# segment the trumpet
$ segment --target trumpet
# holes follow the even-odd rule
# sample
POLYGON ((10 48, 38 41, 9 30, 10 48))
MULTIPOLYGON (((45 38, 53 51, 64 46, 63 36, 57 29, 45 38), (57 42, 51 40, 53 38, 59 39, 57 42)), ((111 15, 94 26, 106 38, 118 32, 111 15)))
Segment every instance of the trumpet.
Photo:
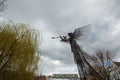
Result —
POLYGON ((50 37, 53 39, 60 38, 60 36, 56 37, 50 37))

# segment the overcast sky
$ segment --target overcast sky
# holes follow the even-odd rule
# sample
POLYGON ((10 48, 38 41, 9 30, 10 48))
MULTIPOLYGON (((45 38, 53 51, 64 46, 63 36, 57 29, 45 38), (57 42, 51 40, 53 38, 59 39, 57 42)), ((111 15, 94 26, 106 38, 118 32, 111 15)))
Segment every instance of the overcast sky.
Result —
POLYGON ((86 51, 89 54, 94 54, 96 50, 100 49, 109 50, 114 54, 116 54, 116 60, 119 60, 120 48, 120 41, 119 43, 120 38, 119 33, 120 35, 120 0, 9 0, 7 9, 4 12, 0 13, 2 15, 0 18, 1 20, 8 19, 6 20, 11 20, 16 23, 23 23, 30 24, 32 28, 33 28, 40 32, 40 35, 42 39, 41 41, 40 48, 42 59, 39 64, 39 68, 38 73, 47 74, 47 75, 55 73, 76 73, 77 71, 76 65, 74 64, 73 57, 69 44, 63 43, 58 40, 60 39, 52 40, 51 38, 52 36, 67 35, 68 32, 73 32, 75 28, 77 28, 85 25, 92 24, 90 32, 86 39, 82 39, 78 42, 82 49, 86 51))

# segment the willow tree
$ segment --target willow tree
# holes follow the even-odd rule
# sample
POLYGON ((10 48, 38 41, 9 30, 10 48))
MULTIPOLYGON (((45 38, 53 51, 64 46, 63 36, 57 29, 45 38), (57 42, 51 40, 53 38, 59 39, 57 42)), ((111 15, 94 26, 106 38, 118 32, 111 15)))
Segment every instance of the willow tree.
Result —
POLYGON ((35 30, 32 29, 28 26, 30 25, 22 24, 11 24, 7 23, 9 24, 4 24, 0 25, 0 80, 2 79, 3 80, 34 80, 34 74, 37 68, 37 63, 39 58, 38 47, 38 35, 35 30))

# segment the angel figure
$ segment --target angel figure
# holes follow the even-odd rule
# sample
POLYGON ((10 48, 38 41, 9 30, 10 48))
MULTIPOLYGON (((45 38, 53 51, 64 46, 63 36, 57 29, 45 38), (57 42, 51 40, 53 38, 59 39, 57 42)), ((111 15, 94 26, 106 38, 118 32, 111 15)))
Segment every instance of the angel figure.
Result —
POLYGON ((52 37, 53 39, 56 38, 60 38, 62 42, 66 42, 70 44, 72 53, 73 53, 74 58, 74 62, 75 62, 77 66, 80 79, 81 80, 86 80, 87 76, 91 73, 89 72, 93 72, 94 74, 98 74, 97 73, 88 61, 88 59, 92 58, 83 50, 81 48, 78 44, 76 40, 81 39, 83 35, 84 36, 87 32, 88 34, 90 27, 90 25, 86 25, 88 26, 85 26, 75 29, 73 33, 72 32, 67 34, 69 35, 67 36, 62 36, 56 37, 52 37))

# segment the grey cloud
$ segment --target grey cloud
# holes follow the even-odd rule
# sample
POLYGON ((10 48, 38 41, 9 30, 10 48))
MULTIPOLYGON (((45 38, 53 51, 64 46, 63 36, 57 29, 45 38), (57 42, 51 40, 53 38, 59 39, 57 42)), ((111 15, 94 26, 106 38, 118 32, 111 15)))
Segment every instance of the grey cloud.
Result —
MULTIPOLYGON (((49 58, 45 60, 45 62, 47 67, 44 72, 52 73, 53 68, 59 72, 61 72, 60 70, 64 69, 62 68, 66 66, 68 67, 71 65, 72 68, 74 64, 72 52, 71 52, 69 44, 62 43, 57 40, 51 40, 51 36, 67 35, 68 32, 72 32, 75 28, 89 24, 93 24, 91 28, 91 31, 88 36, 85 40, 78 41, 78 42, 82 49, 83 49, 90 54, 93 54, 96 50, 100 48, 112 50, 114 54, 116 52, 118 56, 120 52, 119 48, 120 46, 119 39, 120 41, 119 33, 120 35, 120 22, 119 24, 120 18, 120 4, 119 6, 120 1, 118 0, 88 0, 61 0, 13 0, 9 1, 9 5, 7 10, 5 12, 1 13, 8 18, 11 19, 16 22, 25 22, 35 26, 33 27, 37 29, 42 33, 42 39, 43 37, 42 43, 40 47, 41 47, 42 56, 47 57, 49 58), (49 63, 49 61, 53 62, 57 60, 60 64, 59 67, 52 63, 49 63), (116 32, 115 36, 112 32, 116 32), (117 28, 119 29, 117 33, 116 27, 117 28)), ((68 71, 69 72, 70 68, 68 71)))

